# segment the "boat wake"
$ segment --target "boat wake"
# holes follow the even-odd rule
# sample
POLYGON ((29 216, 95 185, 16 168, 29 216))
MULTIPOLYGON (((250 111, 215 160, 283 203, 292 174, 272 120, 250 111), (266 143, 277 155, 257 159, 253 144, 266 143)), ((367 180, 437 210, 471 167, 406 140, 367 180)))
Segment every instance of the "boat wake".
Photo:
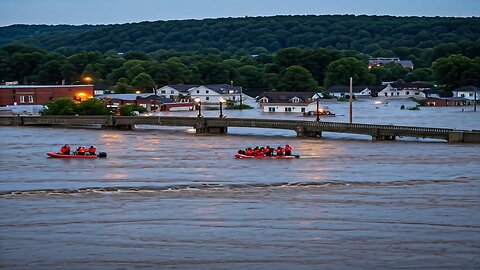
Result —
POLYGON ((258 189, 300 188, 310 187, 315 188, 335 187, 340 188, 353 187, 358 188, 367 187, 412 186, 439 183, 457 182, 468 181, 468 178, 462 177, 452 179, 424 180, 409 180, 386 182, 352 182, 332 181, 310 182, 291 182, 265 183, 235 184, 193 184, 162 186, 116 186, 94 187, 87 187, 75 189, 49 189, 27 190, 22 190, 4 191, 0 192, 0 197, 21 196, 35 196, 89 194, 105 194, 128 193, 142 193, 194 191, 248 191, 258 189))

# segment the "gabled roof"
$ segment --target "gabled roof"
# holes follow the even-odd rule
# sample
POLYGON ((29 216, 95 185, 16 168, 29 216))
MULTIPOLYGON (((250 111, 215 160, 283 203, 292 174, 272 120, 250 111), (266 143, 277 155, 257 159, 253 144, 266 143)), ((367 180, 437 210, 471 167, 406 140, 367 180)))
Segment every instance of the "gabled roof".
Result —
POLYGON ((389 85, 381 85, 379 86, 368 86, 368 87, 371 91, 371 95, 374 96, 376 95, 387 87, 389 85))
MULTIPOLYGON (((349 86, 345 86, 336 85, 329 87, 327 90, 327 92, 332 93, 348 93, 350 92, 350 88, 349 86)), ((353 86, 352 88, 352 92, 355 93, 359 93, 368 88, 371 89, 367 86, 353 86)))
POLYGON ((218 93, 219 94, 232 94, 228 92, 232 90, 233 90, 235 94, 238 94, 242 92, 242 87, 238 86, 234 86, 226 84, 220 84, 200 85, 192 85, 179 84, 175 85, 165 85, 167 86, 175 89, 179 91, 184 93, 189 92, 189 91, 202 86, 218 93))
POLYGON ((147 97, 154 94, 150 93, 144 93, 142 94, 111 94, 99 95, 95 97, 98 99, 111 99, 126 100, 133 101, 137 99, 137 97, 143 98, 141 97, 147 97))
POLYGON ((214 84, 210 85, 201 85, 216 92, 220 94, 231 94, 230 91, 234 91, 234 93, 238 94, 242 92, 242 87, 238 86, 234 86, 226 84, 214 84))
POLYGON ((452 91, 456 91, 471 92, 480 92, 480 88, 472 85, 468 85, 470 86, 465 86, 458 88, 452 91))
POLYGON ((307 103, 311 101, 312 101, 312 97, 317 93, 315 92, 265 92, 256 99, 258 100, 264 97, 268 98, 270 104, 271 103, 290 103, 290 100, 295 97, 299 98, 301 101, 301 103, 307 103))
POLYGON ((189 85, 181 84, 177 84, 175 85, 165 85, 167 86, 175 89, 179 91, 180 92, 188 92, 188 90, 192 88, 198 87, 201 85, 189 85))
POLYGON ((469 101, 468 99, 461 97, 430 97, 427 99, 434 99, 446 101, 469 101))
POLYGON ((410 88, 431 88, 432 86, 431 84, 420 82, 413 82, 409 83, 403 82, 392 82, 394 83, 390 83, 391 87, 399 89, 410 88))

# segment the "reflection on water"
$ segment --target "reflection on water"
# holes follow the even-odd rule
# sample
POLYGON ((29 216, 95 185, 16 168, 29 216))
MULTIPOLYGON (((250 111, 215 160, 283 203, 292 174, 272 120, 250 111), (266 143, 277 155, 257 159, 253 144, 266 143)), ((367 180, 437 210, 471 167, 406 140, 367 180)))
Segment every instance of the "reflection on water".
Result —
MULTIPOLYGON (((480 146, 469 144, 451 144, 435 141, 374 142, 364 136, 325 133, 323 138, 298 139, 292 131, 231 128, 227 136, 193 135, 188 128, 144 127, 132 131, 50 128, 0 127, 0 131, 5 140, 0 141, 0 168, 0 269, 115 269, 119 268, 236 269, 385 269, 408 268, 449 269, 476 269, 480 263, 480 166, 480 146), (289 143, 301 159, 289 160, 237 160, 232 157, 238 149, 255 146, 282 146, 289 143), (94 144, 99 151, 108 152, 108 158, 92 160, 68 160, 47 158, 46 152, 58 150, 65 143, 75 146, 94 144)), ((471 129, 480 114, 450 110, 450 114, 430 115, 435 109, 427 108, 418 111, 396 111, 382 116, 390 107, 401 106, 400 101, 381 106, 360 101, 356 105, 356 118, 366 122, 384 123, 395 120, 410 125, 442 126, 471 129)), ((227 111, 229 118, 244 113, 248 116, 268 118, 269 114, 254 115, 252 111, 227 111)), ((345 102, 327 106, 338 115, 344 114, 345 102)))

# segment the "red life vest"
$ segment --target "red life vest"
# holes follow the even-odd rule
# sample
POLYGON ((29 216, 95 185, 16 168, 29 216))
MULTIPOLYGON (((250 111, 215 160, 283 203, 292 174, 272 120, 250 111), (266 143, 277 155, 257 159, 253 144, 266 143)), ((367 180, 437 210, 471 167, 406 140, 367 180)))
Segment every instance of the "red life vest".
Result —
POLYGON ((96 150, 96 148, 94 147, 92 147, 88 149, 88 152, 91 154, 95 154, 96 150))

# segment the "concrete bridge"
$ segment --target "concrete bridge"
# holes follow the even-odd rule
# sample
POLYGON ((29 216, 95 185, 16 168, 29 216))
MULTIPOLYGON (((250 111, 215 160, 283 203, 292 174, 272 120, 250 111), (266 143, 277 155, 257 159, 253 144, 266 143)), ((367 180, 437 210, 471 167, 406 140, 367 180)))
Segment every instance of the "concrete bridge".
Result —
POLYGON ((397 136, 407 137, 441 139, 453 143, 480 143, 480 130, 458 130, 454 129, 402 126, 349 123, 290 120, 268 119, 224 118, 212 118, 149 116, 0 116, 0 125, 15 125, 19 126, 46 125, 50 126, 54 125, 67 126, 100 125, 105 128, 132 129, 136 125, 181 126, 194 127, 197 133, 226 133, 229 127, 268 128, 294 130, 299 137, 321 137, 323 132, 331 132, 370 135, 373 140, 395 140, 397 136))

